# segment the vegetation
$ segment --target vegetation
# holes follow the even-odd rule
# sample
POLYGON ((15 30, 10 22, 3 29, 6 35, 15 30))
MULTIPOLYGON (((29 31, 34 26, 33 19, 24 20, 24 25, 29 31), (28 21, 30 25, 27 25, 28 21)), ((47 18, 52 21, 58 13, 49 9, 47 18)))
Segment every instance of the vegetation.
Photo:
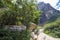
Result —
POLYGON ((30 35, 29 32, 27 31, 27 33, 26 33, 26 30, 25 31, 22 30, 22 31, 18 31, 16 30, 16 31, 13 31, 8 29, 7 30, 4 30, 4 29, 0 29, 0 40, 30 40, 30 35), (23 31, 23 32, 22 32, 23 31))
MULTIPOLYGON (((36 0, 15 0, 17 1, 11 0, 0 0, 0 35, 0 40, 30 40, 30 33, 28 28, 30 23, 32 22, 36 24, 38 24, 39 19, 41 14, 41 10, 40 12, 37 8, 36 0), (7 29, 6 30, 2 29, 1 28, 3 25, 22 25, 22 24, 26 26, 27 28, 24 32, 23 30, 21 31, 17 31, 19 30, 14 31, 7 29)), ((48 18, 47 24, 44 25, 45 29, 44 32, 49 35, 55 37, 60 38, 60 15, 58 14, 56 15, 55 15, 49 19, 48 18), (59 17, 59 18, 58 19, 58 17, 59 17)), ((36 30, 40 29, 38 27, 37 26, 36 30)))
POLYGON ((58 18, 57 19, 57 20, 53 22, 49 23, 45 25, 45 29, 44 32, 49 35, 57 38, 60 38, 60 17, 58 18))
POLYGON ((18 30, 14 31, 7 29, 8 30, 0 29, 0 40, 30 40, 30 32, 28 30, 28 25, 29 27, 30 22, 34 22, 34 23, 38 24, 38 21, 40 17, 40 13, 42 12, 38 11, 36 7, 37 7, 36 2, 35 0, 15 0, 17 1, 11 0, 0 0, 0 28, 4 25, 21 25, 22 24, 26 26, 27 28, 25 31, 16 31, 18 30))
MULTIPOLYGON (((3 6, 7 8, 7 11, 8 9, 11 13, 11 10, 15 15, 15 19, 17 20, 15 24, 17 23, 17 26, 19 22, 27 26, 28 26, 30 22, 38 23, 39 17, 40 17, 40 13, 37 9, 36 6, 37 8, 36 1, 32 0, 31 1, 27 0, 22 0, 24 1, 20 0, 17 0, 15 4, 13 1, 9 0, 4 0, 6 1, 2 0, 2 3, 5 5, 3 6)), ((10 13, 12 15, 14 14, 10 13)), ((15 21, 14 20, 14 22, 15 22, 15 21)), ((9 15, 9 14, 8 14, 8 15, 9 15)))
POLYGON ((16 15, 15 13, 11 11, 6 11, 5 9, 2 9, 1 13, 0 11, 0 25, 16 25, 16 20, 17 22, 16 15))
POLYGON ((58 8, 60 7, 60 3, 59 5, 60 1, 60 0, 58 0, 57 4, 55 5, 59 7, 58 8))

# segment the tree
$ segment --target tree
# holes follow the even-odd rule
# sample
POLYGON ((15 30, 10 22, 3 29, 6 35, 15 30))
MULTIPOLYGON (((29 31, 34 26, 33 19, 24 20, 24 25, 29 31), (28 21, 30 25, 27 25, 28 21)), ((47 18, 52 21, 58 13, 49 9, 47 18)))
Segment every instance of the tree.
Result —
POLYGON ((56 5, 56 7, 57 5, 59 9, 60 5, 60 0, 59 0, 56 5))
POLYGON ((5 8, 7 8, 7 10, 13 11, 16 15, 17 23, 16 21, 17 25, 19 21, 20 22, 25 25, 28 26, 30 22, 38 23, 38 22, 40 15, 40 11, 37 10, 36 0, 16 0, 15 2, 11 0, 1 0, 5 8), (37 21, 36 22, 36 20, 37 20, 37 21))
POLYGON ((0 15, 0 23, 1 25, 6 25, 7 24, 7 25, 14 25, 15 24, 16 25, 17 22, 17 26, 19 22, 27 26, 27 29, 25 31, 22 32, 23 31, 19 32, 19 31, 16 32, 16 31, 15 32, 11 32, 11 31, 9 32, 8 30, 10 29, 7 30, 3 32, 0 30, 3 33, 5 32, 8 33, 8 36, 7 36, 8 38, 6 39, 6 37, 4 35, 3 38, 1 38, 1 40, 5 40, 5 39, 7 40, 12 40, 12 39, 9 38, 13 38, 13 40, 29 40, 30 39, 30 32, 28 31, 28 27, 30 22, 38 23, 38 21, 40 17, 40 11, 37 10, 37 5, 36 5, 36 1, 35 0, 17 0, 14 2, 14 0, 0 0, 4 7, 3 8, 0 13, 1 15, 0 15), (36 21, 37 20, 37 21, 36 21), (6 31, 7 31, 7 32, 6 31), (9 36, 9 37, 8 36, 9 36), (3 39, 4 38, 4 39, 3 39))

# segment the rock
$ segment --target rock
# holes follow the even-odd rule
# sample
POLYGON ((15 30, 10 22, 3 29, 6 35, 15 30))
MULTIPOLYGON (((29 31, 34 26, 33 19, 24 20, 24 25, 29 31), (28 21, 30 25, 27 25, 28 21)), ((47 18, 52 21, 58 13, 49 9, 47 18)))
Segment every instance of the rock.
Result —
POLYGON ((31 38, 34 40, 38 39, 37 38, 37 35, 33 32, 31 32, 31 38))
POLYGON ((30 23, 29 30, 32 31, 38 26, 34 23, 30 23))
POLYGON ((14 30, 12 31, 19 30, 17 31, 26 30, 26 26, 22 25, 21 26, 13 25, 5 25, 4 29, 6 30, 7 29, 14 30))

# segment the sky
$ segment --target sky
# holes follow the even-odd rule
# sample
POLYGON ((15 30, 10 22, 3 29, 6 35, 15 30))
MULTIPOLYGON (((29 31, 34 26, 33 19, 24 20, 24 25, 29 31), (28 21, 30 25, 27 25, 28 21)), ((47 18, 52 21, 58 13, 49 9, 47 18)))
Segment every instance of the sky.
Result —
POLYGON ((56 5, 59 0, 38 0, 38 2, 43 2, 48 3, 53 7, 56 9, 59 10, 60 10, 60 8, 58 9, 57 8, 57 6, 56 5))

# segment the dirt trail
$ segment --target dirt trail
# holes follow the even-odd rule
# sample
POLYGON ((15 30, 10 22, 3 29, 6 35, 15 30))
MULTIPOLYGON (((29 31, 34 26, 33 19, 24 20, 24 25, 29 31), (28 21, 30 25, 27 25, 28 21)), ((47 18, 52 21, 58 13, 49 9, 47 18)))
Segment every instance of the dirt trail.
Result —
POLYGON ((37 40, 60 40, 60 38, 53 38, 53 37, 46 35, 48 34, 43 33, 43 30, 45 29, 40 29, 38 32, 39 35, 38 36, 37 40))

